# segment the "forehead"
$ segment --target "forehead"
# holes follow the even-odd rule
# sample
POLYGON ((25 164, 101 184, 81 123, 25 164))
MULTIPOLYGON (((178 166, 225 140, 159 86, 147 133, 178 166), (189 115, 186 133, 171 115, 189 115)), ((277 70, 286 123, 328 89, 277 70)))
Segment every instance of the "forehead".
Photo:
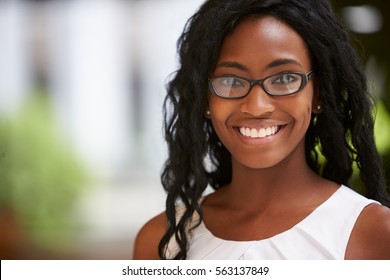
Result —
POLYGON ((303 39, 295 30, 285 23, 271 16, 258 16, 248 18, 244 20, 235 28, 231 34, 227 35, 223 42, 221 49, 218 63, 226 61, 231 61, 254 67, 258 70, 265 70, 265 66, 277 60, 293 60, 299 63, 304 70, 309 70, 311 66, 309 51, 303 39))

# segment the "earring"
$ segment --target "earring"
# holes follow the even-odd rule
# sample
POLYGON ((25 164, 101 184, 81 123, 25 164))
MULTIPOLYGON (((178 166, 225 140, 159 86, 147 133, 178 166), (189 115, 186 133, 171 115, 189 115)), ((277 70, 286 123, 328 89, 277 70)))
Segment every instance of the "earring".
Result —
POLYGON ((319 104, 318 103, 315 107, 315 109, 313 109, 313 113, 316 114, 322 113, 321 112, 322 106, 319 104))
POLYGON ((211 113, 209 109, 208 108, 205 112, 205 116, 206 118, 210 118, 211 117, 211 113))

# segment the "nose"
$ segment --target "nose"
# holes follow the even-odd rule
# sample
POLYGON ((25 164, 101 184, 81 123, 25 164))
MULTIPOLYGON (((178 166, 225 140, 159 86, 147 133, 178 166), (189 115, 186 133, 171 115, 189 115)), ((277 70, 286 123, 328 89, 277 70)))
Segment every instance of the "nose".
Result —
POLYGON ((275 109, 274 102, 275 101, 272 96, 268 95, 259 84, 255 84, 252 88, 248 95, 242 100, 241 109, 242 112, 255 116, 260 116, 268 113, 272 113, 275 109))

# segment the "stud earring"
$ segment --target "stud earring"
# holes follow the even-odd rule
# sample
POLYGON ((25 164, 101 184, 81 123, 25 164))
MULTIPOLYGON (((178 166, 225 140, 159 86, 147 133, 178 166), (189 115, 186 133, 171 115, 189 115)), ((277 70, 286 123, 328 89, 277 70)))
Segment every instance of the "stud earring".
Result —
POLYGON ((322 106, 319 104, 317 104, 313 110, 314 115, 315 114, 317 114, 321 113, 322 106))
POLYGON ((205 112, 205 116, 206 118, 210 118, 211 117, 211 113, 209 109, 208 108, 205 112))

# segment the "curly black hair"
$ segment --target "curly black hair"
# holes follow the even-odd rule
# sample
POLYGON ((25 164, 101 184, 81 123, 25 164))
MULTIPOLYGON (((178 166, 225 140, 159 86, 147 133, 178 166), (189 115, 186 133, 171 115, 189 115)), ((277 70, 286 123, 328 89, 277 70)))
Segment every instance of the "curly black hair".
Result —
POLYGON ((353 173, 353 164, 356 163, 365 187, 363 194, 386 205, 390 205, 380 157, 376 149, 373 133, 374 114, 374 102, 368 91, 364 68, 361 60, 354 49, 348 34, 338 19, 328 0, 207 0, 188 21, 178 42, 178 48, 180 67, 167 86, 167 94, 164 104, 164 126, 169 155, 161 176, 162 183, 167 193, 166 212, 168 223, 167 229, 159 244, 159 254, 162 259, 167 259, 167 245, 174 238, 179 249, 173 259, 186 259, 189 240, 189 231, 200 224, 203 216, 199 201, 208 184, 216 190, 229 183, 232 177, 231 155, 218 138, 209 119, 203 117, 207 106, 208 78, 216 65, 223 40, 241 21, 250 16, 268 15, 277 18, 292 27, 304 40, 309 50, 318 85, 323 113, 313 116, 305 140, 306 160, 311 169, 321 176, 337 183, 347 185, 353 173), (178 217, 176 205, 179 200, 185 207, 185 211, 178 217), (194 215, 199 215, 200 219, 194 224, 190 222, 194 215), (320 161, 320 154, 325 160, 320 161))

